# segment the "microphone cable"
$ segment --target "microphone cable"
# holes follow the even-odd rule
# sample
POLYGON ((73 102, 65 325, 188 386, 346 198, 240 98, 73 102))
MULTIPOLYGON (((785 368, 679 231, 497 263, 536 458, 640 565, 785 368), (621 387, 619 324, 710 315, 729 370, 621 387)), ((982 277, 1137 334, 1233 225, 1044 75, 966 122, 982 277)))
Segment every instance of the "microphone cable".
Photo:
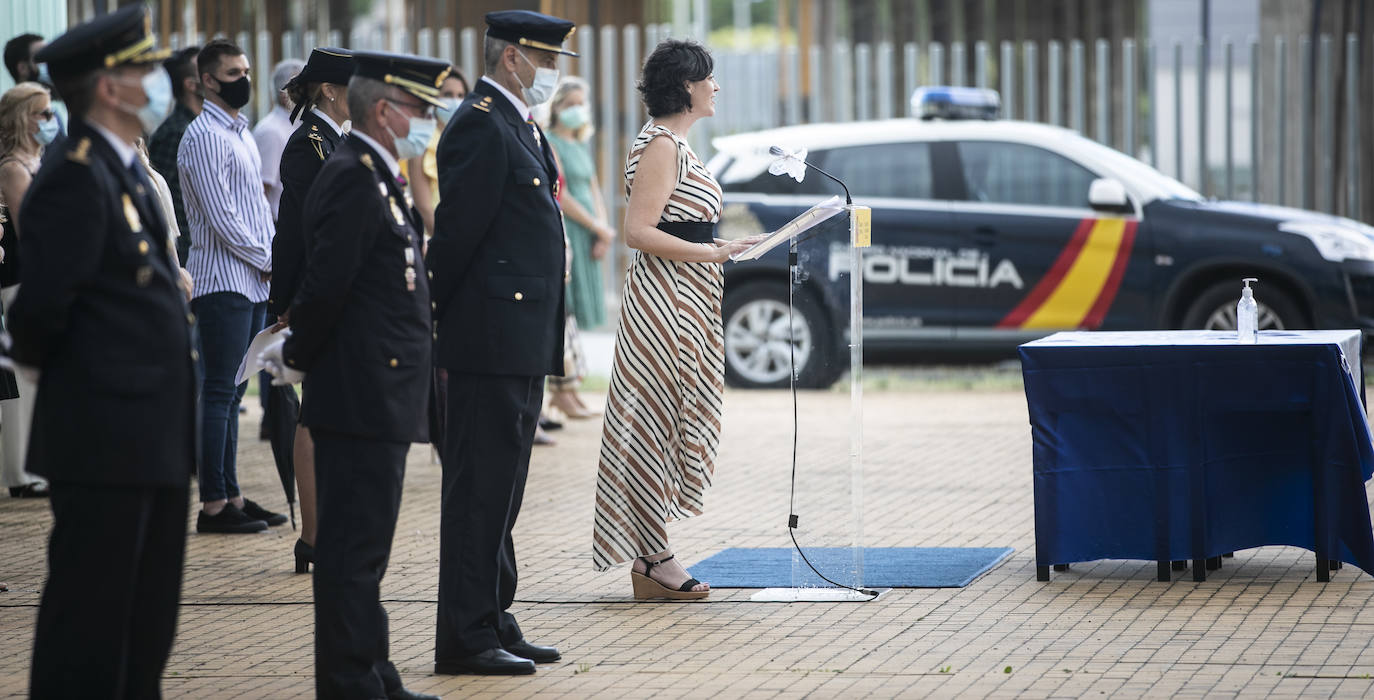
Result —
MULTIPOLYGON (((799 524, 799 517, 796 513, 795 503, 798 451, 799 420, 798 416, 797 373, 795 353, 794 318, 794 289, 796 282, 795 277, 798 264, 797 243, 794 238, 789 250, 788 283, 789 373, 789 380, 792 405, 792 420, 793 424, 790 473, 788 533, 797 553, 815 575, 833 586, 853 591, 870 597, 865 602, 875 600, 879 595, 878 591, 856 587, 837 582, 820 572, 807 556, 796 538, 795 531, 799 524)), ((851 275, 859 272, 851 269, 851 275)), ((813 340, 813 348, 817 342, 813 340)))

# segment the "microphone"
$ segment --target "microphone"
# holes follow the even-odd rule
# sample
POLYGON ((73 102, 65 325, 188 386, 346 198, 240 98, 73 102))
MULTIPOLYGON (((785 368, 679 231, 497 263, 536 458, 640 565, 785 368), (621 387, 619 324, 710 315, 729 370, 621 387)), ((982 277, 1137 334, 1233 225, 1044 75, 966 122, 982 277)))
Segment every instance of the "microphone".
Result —
MULTIPOLYGON (((806 166, 813 169, 829 178, 841 186, 845 193, 846 197, 846 205, 852 205, 852 199, 846 185, 840 180, 834 176, 802 158, 797 158, 802 161, 806 166)), ((769 147, 769 154, 776 157, 787 157, 796 158, 777 144, 769 147)))

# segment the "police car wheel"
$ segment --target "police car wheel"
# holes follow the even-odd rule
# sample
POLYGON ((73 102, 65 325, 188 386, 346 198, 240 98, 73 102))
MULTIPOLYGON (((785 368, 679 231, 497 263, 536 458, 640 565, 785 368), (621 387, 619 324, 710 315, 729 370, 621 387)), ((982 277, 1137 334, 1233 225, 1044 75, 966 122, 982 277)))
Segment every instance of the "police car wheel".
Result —
MULTIPOLYGON (((1238 283, 1228 280, 1211 285, 1203 291, 1188 309, 1184 317, 1182 327, 1190 329, 1219 330, 1236 330, 1236 308, 1239 297, 1238 283)), ((1302 328, 1306 323, 1300 307, 1283 292, 1272 286, 1267 289, 1257 289, 1255 293, 1257 305, 1259 330, 1280 330, 1302 328)))
POLYGON ((837 375, 830 368, 830 328, 812 295, 804 290, 793 296, 792 333, 788 333, 788 291, 784 283, 752 282, 735 289, 728 289, 723 305, 726 368, 725 377, 729 385, 743 388, 788 387, 793 357, 798 371, 798 387, 821 388, 833 383, 837 375))

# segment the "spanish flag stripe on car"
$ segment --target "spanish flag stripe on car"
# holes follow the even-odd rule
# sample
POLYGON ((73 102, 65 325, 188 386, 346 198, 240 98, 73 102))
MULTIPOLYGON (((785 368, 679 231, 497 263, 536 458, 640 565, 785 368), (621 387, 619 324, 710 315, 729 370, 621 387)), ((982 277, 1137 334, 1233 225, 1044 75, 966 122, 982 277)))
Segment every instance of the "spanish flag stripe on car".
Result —
POLYGON ((1071 238, 1046 274, 1024 299, 998 324, 998 328, 1049 329, 1094 329, 1100 326, 1118 291, 1133 245, 1137 222, 1116 218, 1082 220, 1071 238))

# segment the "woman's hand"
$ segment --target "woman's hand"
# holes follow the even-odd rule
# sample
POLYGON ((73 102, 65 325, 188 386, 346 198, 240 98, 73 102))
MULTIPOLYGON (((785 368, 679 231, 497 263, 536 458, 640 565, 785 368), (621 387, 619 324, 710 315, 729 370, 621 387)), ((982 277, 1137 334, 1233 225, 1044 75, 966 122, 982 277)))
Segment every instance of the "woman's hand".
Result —
POLYGON ((713 248, 714 256, 711 262, 722 263, 728 261, 731 255, 741 252, 753 245, 745 239, 730 241, 719 239, 715 239, 715 244, 703 244, 713 248))

